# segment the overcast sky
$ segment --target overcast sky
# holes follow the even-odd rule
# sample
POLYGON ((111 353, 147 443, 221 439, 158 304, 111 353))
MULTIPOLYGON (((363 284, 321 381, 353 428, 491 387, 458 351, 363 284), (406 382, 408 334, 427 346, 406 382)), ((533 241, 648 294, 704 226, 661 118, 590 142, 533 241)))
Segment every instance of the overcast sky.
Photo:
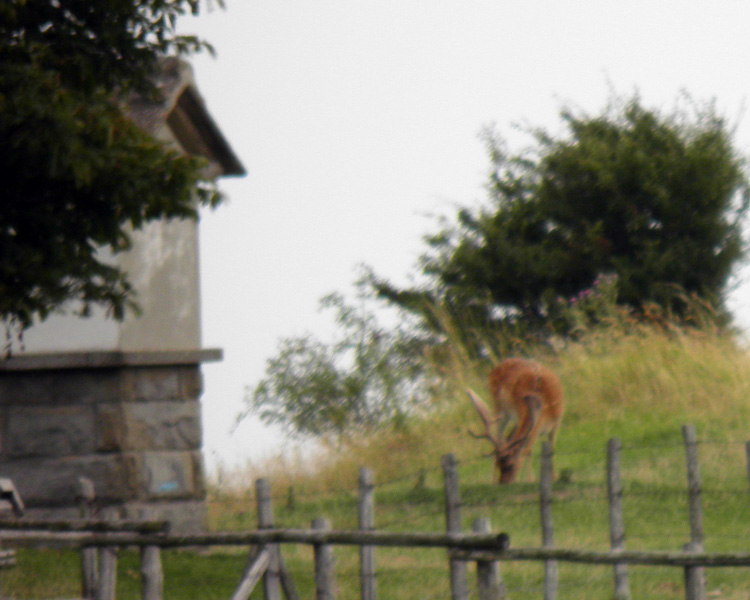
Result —
MULTIPOLYGON (((230 437, 229 432, 247 387, 260 380, 280 338, 311 332, 325 340, 332 329, 331 315, 318 313, 318 299, 332 291, 350 292, 360 262, 403 284, 424 247, 421 236, 435 229, 434 214, 454 214, 456 206, 483 202, 488 160, 478 133, 492 124, 518 149, 528 140, 511 127, 521 121, 559 131, 558 111, 563 101, 594 113, 605 105, 611 88, 626 95, 638 89, 646 105, 670 111, 683 89, 699 100, 716 99, 719 110, 738 126, 737 139, 743 152, 750 153, 750 129, 744 112, 750 86, 750 3, 737 1, 589 0, 566 1, 326 0, 226 0, 227 6, 181 22, 181 31, 197 33, 215 46, 217 57, 200 56, 192 60, 197 82, 208 108, 249 172, 248 177, 221 182, 230 202, 202 217, 201 230, 203 346, 224 348, 224 361, 203 366, 206 387, 203 398, 205 447, 210 470, 221 460, 232 466, 280 448, 279 433, 248 420, 230 437)), ((739 288, 733 302, 743 323, 750 322, 746 290, 739 288)))

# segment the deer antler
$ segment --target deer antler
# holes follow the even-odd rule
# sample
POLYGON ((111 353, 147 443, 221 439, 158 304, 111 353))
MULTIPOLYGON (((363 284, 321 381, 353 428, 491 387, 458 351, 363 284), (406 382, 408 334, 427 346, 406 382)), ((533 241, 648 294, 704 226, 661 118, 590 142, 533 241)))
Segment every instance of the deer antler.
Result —
POLYGON ((492 425, 498 421, 497 417, 492 417, 490 411, 486 405, 473 390, 467 388, 467 393, 472 403, 478 412, 483 423, 485 430, 485 434, 477 434, 469 430, 468 433, 476 438, 484 438, 489 439, 498 449, 501 445, 500 441, 492 434, 492 425))

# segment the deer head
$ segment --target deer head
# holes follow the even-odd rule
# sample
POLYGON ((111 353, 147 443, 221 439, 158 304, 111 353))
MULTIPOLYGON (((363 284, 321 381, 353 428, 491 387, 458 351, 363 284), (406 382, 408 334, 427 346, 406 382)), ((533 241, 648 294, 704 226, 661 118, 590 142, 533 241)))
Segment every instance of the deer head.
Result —
POLYGON ((472 390, 467 390, 470 399, 479 413, 484 426, 484 433, 469 432, 473 437, 487 439, 491 442, 494 448, 492 452, 494 459, 499 483, 507 483, 515 481, 522 462, 522 452, 526 445, 533 441, 531 435, 535 428, 541 409, 541 400, 536 396, 528 394, 523 397, 522 401, 526 407, 526 417, 523 424, 514 428, 506 438, 502 439, 492 432, 499 419, 492 416, 486 405, 472 390))

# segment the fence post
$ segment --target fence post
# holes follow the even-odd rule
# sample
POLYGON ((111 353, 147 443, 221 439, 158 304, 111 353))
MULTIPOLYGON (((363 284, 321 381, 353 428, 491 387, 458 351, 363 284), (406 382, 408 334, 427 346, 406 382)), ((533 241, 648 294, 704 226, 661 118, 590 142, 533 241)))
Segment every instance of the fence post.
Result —
MULTIPOLYGON (((117 563, 118 557, 118 548, 114 546, 105 546, 98 549, 98 579, 96 587, 96 600, 116 600, 117 563)), ((104 518, 109 521, 114 521, 116 517, 112 511, 104 518)))
MULTIPOLYGON (((334 563, 334 559, 332 547, 326 544, 314 544, 315 576, 316 600, 333 600, 335 586, 333 573, 334 563)), ((312 528, 320 530, 327 531, 331 529, 330 522, 324 518, 319 518, 312 521, 312 528)))
MULTIPOLYGON (((500 574, 499 566, 497 561, 491 561, 477 560, 477 574, 478 596, 479 600, 504 600, 506 597, 506 590, 500 574)), ((490 533, 491 529, 489 521, 485 516, 477 519, 473 522, 472 530, 476 533, 490 533)))
POLYGON ((161 556, 161 550, 159 546, 152 545, 140 547, 141 573, 141 580, 142 600, 163 600, 163 574, 161 556))
MULTIPOLYGON (((273 528, 273 518, 270 482, 264 478, 256 480, 256 489, 258 520, 258 529, 268 529, 273 528)), ((279 571, 279 556, 278 545, 271 545, 269 563, 263 577, 264 594, 265 600, 281 600, 281 591, 279 571)))
MULTIPOLYGON (((460 496, 456 456, 452 452, 441 457, 441 464, 444 476, 445 505, 446 517, 446 530, 448 534, 461 532, 460 496)), ((450 566, 451 600, 468 600, 468 586, 465 562, 451 559, 450 566)))
MULTIPOLYGON (((703 552, 703 528, 701 495, 702 491, 698 463, 697 440, 695 427, 691 425, 683 425, 682 431, 685 447, 688 488, 689 516, 690 521, 691 541, 683 547, 683 551, 703 552)), ((705 600, 706 596, 705 567, 685 567, 685 583, 687 600, 705 600)))
MULTIPOLYGON (((230 600, 248 600, 255 588, 257 582, 261 580, 267 570, 272 552, 268 545, 262 545, 258 551, 254 545, 249 554, 247 563, 243 571, 240 581, 230 600)), ((291 600, 288 596, 286 600, 291 600)))
MULTIPOLYGON (((540 505, 543 548, 554 548, 554 533, 551 508, 552 497, 553 463, 553 452, 549 443, 544 442, 542 446, 540 477, 540 505)), ((558 580, 557 562, 553 560, 545 560, 544 596, 545 600, 556 600, 558 580)))
MULTIPOLYGON (((98 581, 97 564, 97 556, 98 552, 95 547, 84 547, 81 551, 82 591, 82 598, 87 599, 92 599, 96 597, 96 590, 98 581)), ((95 498, 95 490, 93 482, 89 479, 84 477, 79 477, 78 484, 77 498, 79 506, 79 516, 83 519, 90 519, 93 515, 93 505, 95 498)))
MULTIPOLYGON (((614 553, 625 549, 625 536, 622 503, 622 489, 620 467, 621 444, 619 438, 611 438, 608 443, 608 453, 607 470, 609 513, 611 548, 614 553)), ((614 564, 614 584, 615 600, 630 600, 628 569, 627 564, 614 564)))
MULTIPOLYGON (((359 473, 359 527, 361 531, 374 531, 374 476, 372 470, 362 467, 359 473)), ((360 546, 360 566, 361 600, 376 600, 376 579, 374 555, 374 546, 360 546)))

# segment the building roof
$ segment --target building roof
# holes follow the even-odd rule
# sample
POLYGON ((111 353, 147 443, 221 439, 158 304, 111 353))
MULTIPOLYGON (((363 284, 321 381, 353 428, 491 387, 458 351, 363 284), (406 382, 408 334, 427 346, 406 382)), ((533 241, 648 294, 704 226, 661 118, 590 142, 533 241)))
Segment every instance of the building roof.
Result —
POLYGON ((160 71, 155 77, 156 86, 159 93, 157 99, 138 96, 127 100, 127 112, 137 125, 158 138, 163 138, 163 128, 167 127, 183 151, 188 154, 200 156, 208 160, 211 166, 211 176, 234 176, 245 175, 246 171, 208 111, 195 83, 191 67, 182 60, 172 57, 166 57, 160 63, 160 71))

